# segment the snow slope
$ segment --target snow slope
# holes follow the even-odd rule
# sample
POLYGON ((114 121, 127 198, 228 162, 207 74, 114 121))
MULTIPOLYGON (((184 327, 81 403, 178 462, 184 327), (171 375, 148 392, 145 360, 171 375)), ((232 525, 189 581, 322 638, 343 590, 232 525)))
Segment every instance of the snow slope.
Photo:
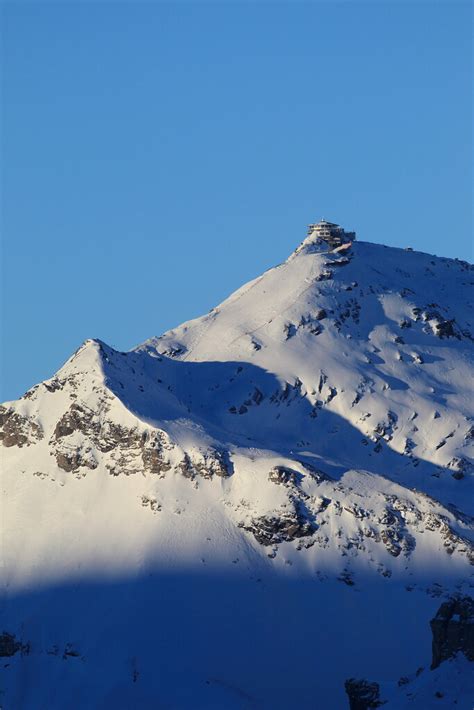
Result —
MULTIPOLYGON (((2 671, 5 708, 284 708, 345 708, 344 679, 358 675, 391 683, 426 662, 430 647, 429 620, 447 594, 471 591, 474 553, 472 362, 474 319, 472 300, 473 268, 464 262, 358 242, 347 252, 330 252, 310 237, 282 264, 241 288, 208 314, 122 354, 98 340, 86 341, 55 376, 2 408, 3 440, 3 627, 30 649, 10 656, 2 671)), ((464 692, 456 707, 471 707, 464 692)), ((430 684, 420 680, 419 698, 430 684)))

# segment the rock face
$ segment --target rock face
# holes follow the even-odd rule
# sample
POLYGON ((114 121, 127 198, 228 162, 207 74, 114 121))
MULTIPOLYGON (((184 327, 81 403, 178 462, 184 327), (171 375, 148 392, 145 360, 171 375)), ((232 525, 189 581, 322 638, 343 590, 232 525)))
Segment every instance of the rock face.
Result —
POLYGON ((365 680, 359 680, 352 678, 345 681, 345 687, 349 700, 349 704, 350 710, 368 710, 380 707, 383 703, 380 699, 380 689, 378 684, 374 682, 369 682, 365 680))
POLYGON ((29 417, 14 411, 14 409, 0 406, 0 440, 5 447, 19 447, 28 446, 43 438, 43 433, 40 425, 35 422, 29 417))
POLYGON ((253 534, 256 541, 263 546, 268 546, 309 536, 315 532, 316 528, 312 521, 308 520, 304 513, 296 506, 294 511, 285 515, 275 516, 264 516, 252 519, 248 524, 243 523, 239 523, 239 527, 253 534))
MULTIPOLYGON (((345 689, 349 699, 350 710, 367 710, 387 704, 387 710, 395 710, 400 707, 411 707, 423 709, 426 705, 427 693, 430 703, 434 697, 437 700, 445 698, 448 704, 442 707, 459 706, 455 693, 460 689, 454 686, 468 682, 466 678, 456 676, 457 667, 455 662, 462 653, 467 661, 474 662, 474 599, 469 596, 453 596, 443 603, 430 623, 432 634, 432 660, 431 669, 426 677, 424 668, 420 668, 410 676, 401 677, 397 683, 386 683, 382 686, 375 682, 350 678, 345 683, 345 689), (442 664, 451 665, 440 674, 436 674, 436 669, 442 664)), ((466 705, 462 704, 462 708, 471 708, 472 696, 466 705)), ((468 669, 472 678, 473 669, 468 669)))
POLYGON ((474 661, 474 600, 470 597, 455 597, 442 604, 434 618, 430 623, 433 637, 432 646, 432 661, 431 668, 435 669, 444 661, 462 651, 468 660, 474 661))

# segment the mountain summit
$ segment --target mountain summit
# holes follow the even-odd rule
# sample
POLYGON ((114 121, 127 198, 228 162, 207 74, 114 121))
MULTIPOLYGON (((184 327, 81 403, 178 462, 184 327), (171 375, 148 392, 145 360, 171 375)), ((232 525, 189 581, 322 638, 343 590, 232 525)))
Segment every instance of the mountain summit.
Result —
POLYGON ((311 226, 307 237, 285 262, 248 283, 207 314, 123 353, 98 340, 87 340, 54 376, 1 408, 5 509, 3 528, 3 585, 6 598, 4 628, 19 645, 3 675, 6 707, 65 708, 71 695, 78 698, 76 707, 265 708, 345 708, 344 680, 356 676, 395 680, 420 665, 429 646, 429 623, 443 599, 470 590, 474 560, 472 358, 474 319, 472 299, 473 267, 465 262, 357 241, 354 234, 326 221, 311 226), (29 689, 21 683, 27 667, 29 689))

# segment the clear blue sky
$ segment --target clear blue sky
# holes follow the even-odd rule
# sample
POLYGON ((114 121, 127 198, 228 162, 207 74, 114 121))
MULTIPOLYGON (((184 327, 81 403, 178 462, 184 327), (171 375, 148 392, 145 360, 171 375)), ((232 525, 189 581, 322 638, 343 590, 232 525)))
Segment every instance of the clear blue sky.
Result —
POLYGON ((472 260, 472 4, 444 2, 242 2, 238 3, 162 2, 69 2, 57 3, 3 2, 2 230, 3 234, 3 398, 12 398, 53 373, 86 337, 99 337, 118 349, 128 349, 144 339, 209 310, 242 283, 285 258, 305 235, 306 224, 323 216, 358 231, 358 238, 472 260))

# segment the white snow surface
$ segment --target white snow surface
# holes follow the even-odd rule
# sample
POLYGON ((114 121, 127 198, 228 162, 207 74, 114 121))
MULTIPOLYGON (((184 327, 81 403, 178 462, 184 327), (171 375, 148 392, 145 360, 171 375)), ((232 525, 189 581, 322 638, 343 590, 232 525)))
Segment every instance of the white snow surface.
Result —
POLYGON ((473 435, 473 268, 464 262, 357 241, 348 252, 330 253, 310 237, 283 263, 242 287, 209 313, 121 354, 98 340, 87 340, 56 374, 2 409, 5 435, 2 456, 2 627, 30 646, 28 651, 2 660, 0 704, 5 710, 83 708, 322 708, 330 710, 348 707, 343 680, 355 676, 379 681, 393 708, 472 707, 469 665, 463 656, 414 678, 411 696, 402 698, 397 679, 430 664, 430 621, 443 599, 454 592, 472 594, 474 553, 473 435))

